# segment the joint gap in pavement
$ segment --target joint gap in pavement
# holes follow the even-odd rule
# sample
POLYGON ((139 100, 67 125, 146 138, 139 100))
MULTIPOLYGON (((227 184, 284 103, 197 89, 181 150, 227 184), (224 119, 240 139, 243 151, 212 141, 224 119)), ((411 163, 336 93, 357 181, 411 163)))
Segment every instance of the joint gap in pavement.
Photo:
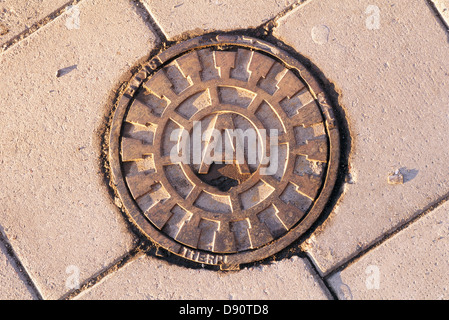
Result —
POLYGON ((44 300, 42 295, 37 286, 32 279, 30 275, 20 260, 18 256, 4 231, 0 225, 0 245, 3 245, 5 247, 7 255, 10 257, 13 262, 13 267, 15 271, 19 274, 19 278, 24 281, 27 286, 31 292, 38 300, 44 300))
POLYGON ((145 18, 149 24, 153 32, 159 39, 162 43, 167 43, 168 39, 161 27, 153 15, 151 11, 151 9, 148 4, 145 0, 133 0, 137 7, 143 7, 145 11, 145 18))
POLYGON ((104 269, 95 275, 91 277, 79 286, 79 288, 74 290, 70 291, 60 298, 59 300, 70 300, 74 299, 101 282, 105 278, 115 273, 147 252, 149 244, 142 242, 128 253, 121 257, 109 266, 104 269))
POLYGON ((316 266, 315 262, 312 257, 311 257, 306 253, 304 253, 303 258, 307 260, 311 268, 317 277, 321 280, 319 283, 323 290, 327 290, 326 294, 332 298, 334 300, 339 300, 337 295, 336 293, 326 278, 322 276, 320 271, 316 266))
POLYGON ((8 41, 0 47, 0 55, 2 54, 15 45, 19 43, 27 38, 42 28, 62 15, 67 12, 68 8, 70 8, 79 4, 85 0, 73 0, 68 2, 63 6, 56 10, 44 18, 35 23, 30 27, 25 30, 8 41))
POLYGON ((440 198, 423 209, 418 211, 418 213, 414 215, 410 218, 406 220, 402 223, 393 228, 378 239, 374 240, 371 244, 367 245, 365 249, 362 250, 323 274, 323 278, 327 280, 334 275, 342 271, 359 260, 371 251, 383 244, 393 237, 413 224, 422 218, 426 216, 440 207, 444 204, 449 200, 449 193, 440 198))
POLYGON ((260 26, 259 25, 258 29, 264 29, 268 34, 272 34, 273 30, 277 27, 278 27, 278 22, 280 19, 285 17, 296 9, 307 3, 313 1, 311 0, 297 0, 283 10, 279 12, 276 16, 265 22, 260 26))

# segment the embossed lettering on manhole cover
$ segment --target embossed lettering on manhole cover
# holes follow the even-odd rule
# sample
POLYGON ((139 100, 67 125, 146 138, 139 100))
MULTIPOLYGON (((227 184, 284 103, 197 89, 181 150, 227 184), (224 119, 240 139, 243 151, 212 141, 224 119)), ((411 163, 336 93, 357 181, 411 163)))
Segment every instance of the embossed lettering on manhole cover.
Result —
POLYGON ((325 94, 315 80, 300 63, 271 44, 244 36, 219 36, 214 38, 195 38, 172 47, 150 60, 131 81, 119 100, 112 124, 110 138, 110 158, 113 182, 127 212, 133 221, 148 238, 174 254, 199 263, 229 267, 264 259, 282 250, 306 232, 317 219, 328 201, 336 179, 339 159, 339 134, 332 107, 328 104, 325 94))

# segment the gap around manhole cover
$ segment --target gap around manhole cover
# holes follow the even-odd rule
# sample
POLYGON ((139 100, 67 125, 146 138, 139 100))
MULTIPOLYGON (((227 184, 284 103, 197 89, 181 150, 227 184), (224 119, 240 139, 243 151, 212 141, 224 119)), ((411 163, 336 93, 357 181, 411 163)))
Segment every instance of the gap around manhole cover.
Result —
POLYGON ((227 268, 262 260, 281 251, 303 235, 319 217, 329 200, 337 179, 340 157, 340 131, 332 107, 325 92, 302 64, 282 50, 264 41, 240 35, 221 35, 214 37, 198 37, 178 44, 153 57, 131 80, 119 99, 110 129, 109 146, 109 158, 113 183, 128 215, 146 237, 161 247, 181 257, 195 262, 227 268))

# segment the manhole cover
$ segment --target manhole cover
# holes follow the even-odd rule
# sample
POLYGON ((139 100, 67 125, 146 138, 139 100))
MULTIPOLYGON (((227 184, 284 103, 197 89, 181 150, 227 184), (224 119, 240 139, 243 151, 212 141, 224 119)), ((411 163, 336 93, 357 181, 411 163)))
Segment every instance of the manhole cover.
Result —
POLYGON ((168 49, 149 61, 131 81, 119 101, 112 123, 110 139, 110 159, 114 184, 128 214, 145 235, 160 246, 181 257, 204 264, 217 265, 227 268, 264 259, 282 250, 306 232, 317 219, 328 201, 336 179, 339 159, 339 133, 332 109, 326 100, 326 96, 315 80, 300 63, 269 43, 244 36, 226 36, 210 38, 199 37, 182 43, 168 49))

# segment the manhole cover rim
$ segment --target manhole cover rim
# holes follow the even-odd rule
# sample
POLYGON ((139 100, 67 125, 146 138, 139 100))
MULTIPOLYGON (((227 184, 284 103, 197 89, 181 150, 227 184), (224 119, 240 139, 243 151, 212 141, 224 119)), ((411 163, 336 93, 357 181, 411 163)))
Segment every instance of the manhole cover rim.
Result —
POLYGON ((325 92, 316 80, 302 64, 285 51, 265 41, 243 35, 221 35, 213 37, 202 36, 185 41, 168 48, 150 59, 130 80, 117 99, 116 107, 109 132, 109 152, 108 157, 110 166, 112 185, 122 202, 122 208, 127 214, 134 226, 138 228, 143 235, 159 246, 171 252, 188 260, 209 265, 234 266, 263 260, 285 249, 300 238, 317 220, 324 210, 331 197, 337 179, 340 160, 340 134, 337 121, 334 115, 332 107, 325 92), (179 56, 192 50, 223 46, 234 46, 247 48, 264 53, 276 60, 280 61, 291 70, 295 70, 306 83, 310 92, 314 94, 317 104, 324 116, 324 123, 329 144, 329 157, 326 170, 324 183, 315 202, 303 218, 283 236, 262 247, 239 252, 222 254, 189 247, 178 242, 163 233, 144 216, 130 193, 123 176, 120 153, 121 130, 129 105, 133 100, 133 96, 142 82, 168 63, 179 56))

